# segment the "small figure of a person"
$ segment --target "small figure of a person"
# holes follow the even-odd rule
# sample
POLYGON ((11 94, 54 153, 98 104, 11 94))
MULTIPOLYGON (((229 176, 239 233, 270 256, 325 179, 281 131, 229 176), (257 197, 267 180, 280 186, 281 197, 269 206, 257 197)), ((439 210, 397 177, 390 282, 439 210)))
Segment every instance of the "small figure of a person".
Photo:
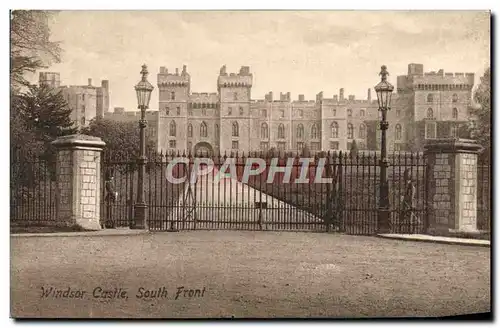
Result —
POLYGON ((404 193, 401 197, 400 214, 400 225, 402 233, 414 233, 419 228, 416 226, 418 223, 418 219, 414 211, 415 209, 415 201, 416 189, 412 179, 410 170, 406 169, 404 172, 404 193))
POLYGON ((105 179, 105 188, 106 194, 105 199, 107 212, 106 210, 106 218, 104 223, 104 227, 110 229, 115 227, 115 222, 113 216, 113 205, 117 199, 118 195, 114 188, 114 177, 112 171, 107 171, 105 179))

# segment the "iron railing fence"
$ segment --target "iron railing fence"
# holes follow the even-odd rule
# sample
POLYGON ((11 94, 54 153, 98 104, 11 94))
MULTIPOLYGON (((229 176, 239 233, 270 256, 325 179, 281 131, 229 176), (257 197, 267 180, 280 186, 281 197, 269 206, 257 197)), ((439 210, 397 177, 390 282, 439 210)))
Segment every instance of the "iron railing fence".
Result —
MULTIPOLYGON (((192 175, 198 157, 188 154, 170 152, 149 157, 145 182, 146 200, 148 204, 148 225, 151 230, 184 229, 296 230, 317 231, 341 231, 352 234, 374 234, 377 229, 377 213, 379 185, 379 158, 376 153, 351 155, 344 153, 324 153, 324 170, 319 164, 321 157, 317 157, 307 166, 307 170, 299 157, 275 155, 271 158, 261 153, 213 155, 209 159, 214 163, 213 168, 207 175, 199 176, 193 184, 188 180, 174 184, 166 175, 171 175, 177 179, 192 175), (260 158, 266 163, 263 171, 243 181, 245 169, 250 169, 247 158, 260 158), (290 166, 289 173, 276 172, 272 181, 268 181, 272 162, 277 162, 278 170, 290 166), (231 173, 231 165, 224 167, 226 160, 233 162, 234 178, 219 179, 221 169, 227 173, 231 173), (317 175, 323 179, 330 178, 330 183, 319 183, 314 179, 317 175), (301 174, 310 181, 304 183, 295 183, 301 174), (172 166, 173 161, 180 158, 182 163, 172 166), (288 175, 290 183, 283 179, 288 175)), ((421 233, 427 223, 426 182, 426 164, 422 153, 394 153, 389 156, 390 164, 388 172, 391 204, 391 227, 394 232, 421 233), (403 207, 407 185, 404 180, 404 170, 409 170, 414 193, 409 206, 403 207)), ((133 205, 137 196, 137 174, 135 170, 136 161, 129 159, 113 160, 112 155, 103 156, 103 170, 114 171, 114 186, 119 195, 118 200, 112 204, 105 204, 105 191, 103 187, 102 217, 106 217, 110 209, 117 226, 127 226, 133 217, 133 205)), ((253 169, 257 169, 257 164, 253 164, 253 169)))

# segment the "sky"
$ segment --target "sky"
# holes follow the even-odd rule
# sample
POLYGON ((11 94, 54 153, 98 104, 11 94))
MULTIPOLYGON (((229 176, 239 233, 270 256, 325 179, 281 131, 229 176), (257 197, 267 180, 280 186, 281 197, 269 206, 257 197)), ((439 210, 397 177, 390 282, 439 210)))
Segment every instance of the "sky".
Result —
POLYGON ((136 110, 137 103, 133 87, 140 79, 141 64, 148 64, 149 80, 155 87, 150 105, 152 109, 158 109, 158 92, 155 79, 161 65, 172 72, 186 64, 191 77, 191 92, 217 92, 216 82, 221 66, 226 64, 228 73, 237 72, 241 66, 249 66, 253 76, 252 99, 262 99, 269 90, 279 96, 279 92, 291 92, 292 99, 297 99, 299 94, 304 94, 306 99, 313 100, 318 92, 323 91, 325 97, 331 98, 341 88, 345 88, 345 96, 352 94, 359 99, 366 99, 367 89, 378 83, 380 66, 386 64, 390 73, 389 80, 396 85, 396 76, 406 74, 408 63, 422 63, 425 71, 466 72, 476 73, 476 82, 490 64, 490 14, 484 11, 439 11, 430 12, 398 11, 249 11, 61 11, 51 22, 52 40, 61 42, 64 50, 61 63, 52 65, 47 71, 61 72, 61 85, 85 85, 90 77, 96 86, 103 78, 110 81, 110 111, 114 107, 124 107, 128 110, 136 110))

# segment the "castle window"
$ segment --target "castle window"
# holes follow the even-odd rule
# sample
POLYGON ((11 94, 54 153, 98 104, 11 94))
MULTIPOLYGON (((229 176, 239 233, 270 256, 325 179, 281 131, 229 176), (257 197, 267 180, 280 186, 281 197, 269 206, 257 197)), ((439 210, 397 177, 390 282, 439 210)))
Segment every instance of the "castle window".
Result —
POLYGON ((232 107, 228 107, 228 114, 229 116, 232 115, 232 107))
POLYGON ((433 94, 428 94, 427 97, 427 101, 428 103, 432 103, 434 100, 433 94))
POLYGON ((297 150, 302 150, 304 147, 304 142, 297 142, 297 150))
POLYGON ((352 109, 348 109, 347 111, 347 115, 348 117, 352 117, 352 109))
POLYGON ((239 93, 235 92, 234 91, 233 96, 234 101, 237 101, 238 99, 238 94, 239 93))
POLYGON ((220 133, 219 129, 219 125, 217 124, 215 124, 215 139, 218 140, 219 138, 220 133))
POLYGON ((190 153, 192 148, 192 143, 190 140, 187 144, 187 149, 188 153, 190 153))
POLYGON ((303 117, 303 111, 299 109, 298 111, 297 109, 297 116, 299 117, 303 117))
POLYGON ((262 123, 261 128, 261 138, 264 139, 268 139, 269 137, 269 132, 268 125, 266 123, 262 123))
POLYGON ((318 132, 318 128, 316 124, 312 124, 314 125, 311 128, 311 138, 314 139, 318 139, 319 137, 318 132))
POLYGON ((364 117, 365 115, 365 110, 361 109, 363 110, 360 110, 360 117, 364 117))
POLYGON ((280 110, 280 118, 284 118, 285 116, 285 111, 284 110, 280 110))
POLYGON ((456 93, 452 95, 452 102, 454 103, 458 102, 458 96, 456 93))
POLYGON ((232 136, 234 137, 238 137, 239 135, 239 126, 237 122, 233 122, 232 125, 232 136))
POLYGON ((401 110, 397 109, 399 110, 396 110, 396 116, 399 117, 401 116, 401 110))
POLYGON ((261 116, 263 117, 267 117, 267 110, 265 109, 264 108, 261 112, 261 116))
POLYGON ((171 92, 170 97, 171 100, 175 100, 175 92, 171 92))
POLYGON ((332 111, 332 116, 334 116, 335 117, 337 112, 335 108, 333 108, 332 111))
POLYGON ((175 121, 173 121, 170 123, 169 130, 169 135, 175 137, 176 135, 176 126, 175 121))
POLYGON ((240 106, 239 109, 239 114, 240 116, 244 115, 244 111, 243 107, 240 106))
POLYGON ((165 107, 165 115, 168 116, 169 114, 169 107, 165 107))
POLYGON ((302 124, 299 124, 297 127, 297 137, 298 139, 302 139, 304 134, 304 128, 302 124))
POLYGON ((353 125, 349 123, 347 127, 347 139, 353 139, 354 135, 354 130, 353 125))
POLYGON ((203 123, 200 126, 200 136, 203 137, 207 137, 208 133, 207 132, 207 126, 205 122, 201 122, 203 123))
POLYGON ((311 150, 314 151, 319 151, 321 147, 321 146, 320 142, 311 142, 311 150))
POLYGON ((432 108, 428 108, 427 113, 427 118, 430 119, 434 118, 433 111, 433 109, 432 108))
POLYGON ((207 114, 207 112, 205 108, 203 108, 202 111, 202 116, 206 116, 207 114))
POLYGON ((331 141, 330 144, 330 149, 333 150, 338 150, 339 148, 339 142, 333 141, 331 141))
POLYGON ((359 128, 359 133, 358 131, 359 138, 363 139, 366 138, 366 126, 363 124, 361 124, 359 128))
POLYGON ((238 141, 232 141, 232 149, 237 150, 239 149, 239 145, 238 141))
POLYGON ((176 148, 176 140, 170 140, 169 143, 169 148, 174 149, 176 148))
POLYGON ((331 127, 331 138, 338 138, 338 133, 339 127, 337 122, 332 122, 331 127))
POLYGON ((269 143, 267 142, 261 142, 260 145, 260 149, 264 151, 269 149, 269 143))
POLYGON ((454 119, 458 119, 458 110, 457 108, 453 108, 452 113, 453 120, 454 119))
POLYGON ((187 133, 188 137, 193 137, 193 129, 192 124, 188 124, 187 129, 187 133))
POLYGON ((203 109, 207 107, 206 104, 207 103, 202 103, 201 105, 201 109, 202 107, 203 109))
POLYGON ((179 107, 175 108, 177 109, 177 115, 180 116, 181 114, 181 108, 179 107))
POLYGON ((198 104, 196 103, 194 103, 193 106, 194 109, 197 109, 198 108, 198 104))
POLYGON ((458 133, 458 129, 456 125, 454 124, 452 124, 450 128, 450 137, 455 138, 457 137, 458 133))
POLYGON ((397 124, 395 127, 395 139, 397 140, 401 140, 402 138, 402 128, 400 124, 397 124))
POLYGON ((425 126, 425 133, 426 139, 435 139, 436 137, 436 122, 427 122, 425 126))
POLYGON ((280 139, 284 139, 285 137, 285 129, 283 124, 279 124, 278 129, 278 138, 280 139))
POLYGON ((192 116, 193 114, 193 113, 192 109, 188 109, 188 116, 192 116))

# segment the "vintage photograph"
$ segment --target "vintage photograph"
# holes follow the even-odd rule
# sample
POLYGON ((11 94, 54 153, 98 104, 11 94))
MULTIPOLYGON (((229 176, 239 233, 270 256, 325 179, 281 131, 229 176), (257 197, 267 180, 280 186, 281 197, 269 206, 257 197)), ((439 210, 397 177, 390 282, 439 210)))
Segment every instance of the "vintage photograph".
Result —
POLYGON ((491 320, 492 149, 491 144, 491 13, 487 11, 296 11, 54 10, 10 10, 10 314, 12 318, 151 319, 402 318, 462 318, 491 320))

